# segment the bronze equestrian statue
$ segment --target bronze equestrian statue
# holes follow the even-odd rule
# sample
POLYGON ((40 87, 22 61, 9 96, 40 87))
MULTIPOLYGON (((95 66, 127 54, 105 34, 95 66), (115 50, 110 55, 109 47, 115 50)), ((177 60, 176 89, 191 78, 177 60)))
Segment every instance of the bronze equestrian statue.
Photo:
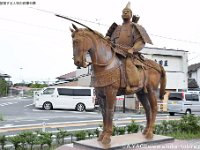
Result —
POLYGON ((132 14, 132 12, 127 6, 123 11, 122 17, 125 23, 121 26, 114 27, 114 31, 107 34, 111 39, 106 38, 101 34, 89 28, 77 28, 74 24, 72 29, 70 29, 72 33, 73 48, 74 64, 79 67, 86 67, 91 64, 93 69, 91 80, 91 86, 95 87, 96 95, 99 100, 103 119, 103 131, 97 139, 104 144, 109 144, 111 140, 113 122, 114 108, 117 95, 130 94, 136 93, 137 96, 145 110, 147 122, 143 133, 146 138, 153 138, 153 129, 157 112, 157 102, 156 93, 160 84, 160 99, 163 99, 165 93, 166 81, 166 74, 163 67, 152 60, 146 59, 137 52, 142 49, 145 43, 152 43, 144 29, 140 26, 130 21, 132 14), (86 54, 89 54, 91 58, 91 62, 86 62, 86 54), (126 30, 130 32, 121 33, 126 30), (130 39, 126 39, 125 37, 130 37, 130 39), (128 29, 124 28, 128 26, 128 29), (119 31, 121 31, 119 35, 119 31))

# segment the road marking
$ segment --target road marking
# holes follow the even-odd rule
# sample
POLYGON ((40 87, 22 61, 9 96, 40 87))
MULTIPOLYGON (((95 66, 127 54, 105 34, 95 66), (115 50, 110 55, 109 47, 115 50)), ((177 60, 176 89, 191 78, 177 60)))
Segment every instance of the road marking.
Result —
POLYGON ((64 113, 66 112, 64 111, 55 110, 55 111, 52 112, 64 113))
MULTIPOLYGON (((91 120, 83 121, 67 122, 51 123, 45 123, 45 128, 54 128, 71 127, 79 127, 83 128, 83 126, 94 125, 100 126, 98 125, 102 124, 102 119, 98 119, 100 120, 91 120)), ((44 128, 44 127, 43 123, 39 123, 41 124, 37 124, 21 125, 5 127, 0 127, 0 131, 2 132, 19 131, 27 130, 38 129, 44 128)), ((114 124, 129 123, 131 123, 132 118, 127 120, 118 120, 114 121, 114 124)), ((135 120, 136 123, 139 123, 146 122, 146 119, 142 119, 138 120, 135 120)), ((166 119, 165 118, 158 118, 157 121, 161 121, 166 119)), ((172 118, 168 120, 180 120, 180 118, 172 118)))
POLYGON ((18 103, 19 102, 8 102, 4 103, 1 103, 0 106, 5 106, 18 103))
POLYGON ((44 111, 46 110, 38 109, 32 109, 32 111, 36 111, 41 112, 39 111, 44 111))
POLYGON ((50 119, 45 118, 47 119, 44 118, 42 119, 36 119, 32 120, 34 119, 30 120, 32 119, 22 120, 17 120, 13 121, 16 123, 21 122, 27 122, 40 121, 46 121, 50 119))
POLYGON ((5 124, 4 127, 12 127, 14 125, 12 124, 5 124))
POLYGON ((26 105, 23 107, 28 107, 34 105, 33 102, 32 104, 26 105))

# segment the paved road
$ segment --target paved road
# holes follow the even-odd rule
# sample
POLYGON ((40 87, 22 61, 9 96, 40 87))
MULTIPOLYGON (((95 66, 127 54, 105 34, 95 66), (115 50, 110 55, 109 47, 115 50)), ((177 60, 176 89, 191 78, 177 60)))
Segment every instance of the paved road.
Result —
MULTIPOLYGON (((102 117, 99 111, 89 112, 80 112, 69 110, 48 110, 36 109, 33 105, 33 98, 8 98, 0 98, 0 114, 3 114, 4 121, 0 121, 0 134, 12 135, 25 130, 36 130, 40 129, 47 131, 57 131, 57 128, 61 128, 70 131, 80 129, 96 129, 102 122, 102 117)), ((141 124, 144 124, 146 120, 144 115, 131 113, 131 112, 124 113, 120 112, 116 112, 114 118, 114 123, 118 126, 122 126, 130 123, 132 119, 141 124)), ((181 115, 170 117, 165 114, 159 114, 157 117, 157 121, 173 119, 179 119, 181 115)))

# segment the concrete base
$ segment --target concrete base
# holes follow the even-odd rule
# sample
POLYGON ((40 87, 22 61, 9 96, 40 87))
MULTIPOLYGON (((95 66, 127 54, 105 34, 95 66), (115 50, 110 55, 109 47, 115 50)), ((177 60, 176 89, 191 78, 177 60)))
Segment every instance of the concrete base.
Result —
POLYGON ((129 134, 116 136, 112 136, 111 139, 111 143, 108 145, 104 145, 95 138, 96 139, 91 139, 87 140, 79 141, 74 142, 74 148, 90 150, 99 149, 99 150, 106 149, 115 150, 122 149, 126 149, 144 147, 151 145, 163 143, 173 142, 174 140, 174 138, 165 136, 158 135, 154 135, 153 139, 149 140, 144 137, 141 133, 136 133, 134 134, 129 134))

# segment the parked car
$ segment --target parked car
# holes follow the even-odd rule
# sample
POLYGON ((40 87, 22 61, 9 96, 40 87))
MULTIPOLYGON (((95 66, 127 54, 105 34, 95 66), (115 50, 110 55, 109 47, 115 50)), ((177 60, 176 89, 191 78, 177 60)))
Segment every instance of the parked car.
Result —
POLYGON ((68 86, 64 87, 63 86, 61 87, 49 87, 43 89, 43 90, 34 93, 34 99, 35 107, 38 108, 42 108, 47 110, 52 109, 74 109, 78 111, 90 110, 94 109, 95 105, 95 97, 94 88, 90 87, 68 86))
POLYGON ((185 92, 170 92, 168 100, 168 111, 171 116, 172 116, 176 113, 191 114, 191 113, 200 111, 200 103, 199 94, 195 93, 185 92))

